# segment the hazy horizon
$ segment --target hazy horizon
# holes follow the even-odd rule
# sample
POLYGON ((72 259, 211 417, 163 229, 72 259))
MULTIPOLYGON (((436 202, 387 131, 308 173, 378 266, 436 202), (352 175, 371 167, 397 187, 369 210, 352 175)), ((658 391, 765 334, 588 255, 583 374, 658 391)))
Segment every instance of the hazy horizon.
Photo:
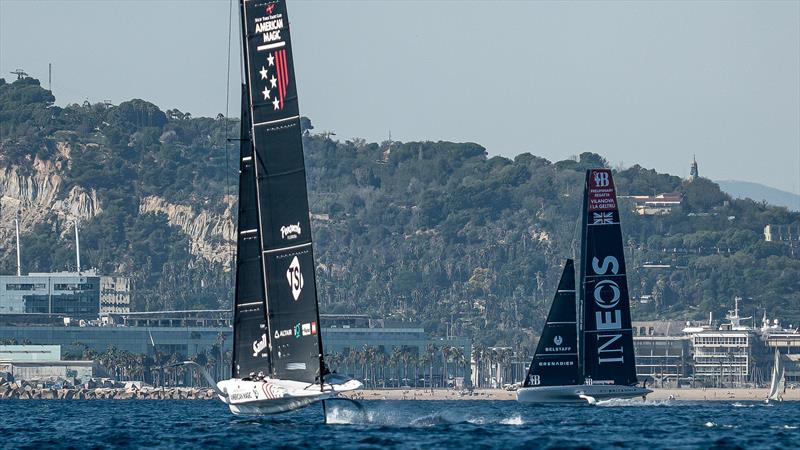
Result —
MULTIPOLYGON (((311 119, 317 131, 331 130, 342 140, 360 136, 370 141, 395 140, 472 141, 486 147, 490 155, 514 156, 525 151, 557 161, 585 151, 600 153, 613 164, 638 165, 685 177, 696 153, 702 177, 755 182, 800 195, 800 2, 588 3, 532 2, 343 2, 288 1, 292 27, 301 113, 311 119)), ((145 99, 165 110, 176 108, 195 116, 238 115, 239 49, 238 18, 233 7, 230 76, 228 84, 229 1, 184 2, 80 1, 73 2, 0 0, 0 76, 13 82, 10 71, 21 68, 47 86, 47 64, 53 63, 53 90, 58 104, 145 99)))

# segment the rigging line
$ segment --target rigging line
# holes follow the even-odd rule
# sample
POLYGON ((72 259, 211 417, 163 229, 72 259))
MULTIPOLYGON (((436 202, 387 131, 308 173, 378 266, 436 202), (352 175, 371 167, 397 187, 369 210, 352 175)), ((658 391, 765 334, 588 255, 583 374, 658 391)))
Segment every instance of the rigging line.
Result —
MULTIPOLYGON (((227 66, 226 89, 226 104, 224 124, 225 132, 225 141, 224 146, 226 162, 225 173, 226 184, 225 201, 230 200, 230 172, 229 141, 228 137, 229 133, 229 110, 230 92, 231 50, 232 18, 233 0, 229 0, 229 18, 227 50, 227 66)), ((234 260, 235 256, 232 244, 230 241, 228 245, 230 256, 230 269, 233 274, 234 260)), ((231 222, 233 219, 233 211, 231 205, 231 222)))

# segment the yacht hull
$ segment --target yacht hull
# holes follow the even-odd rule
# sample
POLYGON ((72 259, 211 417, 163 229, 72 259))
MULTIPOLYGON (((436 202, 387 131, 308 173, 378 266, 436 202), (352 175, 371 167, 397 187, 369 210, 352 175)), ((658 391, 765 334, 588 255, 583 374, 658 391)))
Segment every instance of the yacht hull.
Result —
POLYGON ((217 386, 222 395, 217 395, 222 402, 228 405, 231 412, 235 415, 257 416, 277 414, 291 411, 306 407, 317 402, 338 396, 340 393, 361 388, 361 383, 356 380, 348 380, 342 383, 325 384, 321 388, 319 384, 312 384, 278 379, 252 380, 230 379, 218 382, 217 386))
POLYGON ((612 385, 568 385, 566 386, 540 386, 520 388, 517 392, 517 401, 521 403, 592 403, 591 399, 598 400, 619 399, 643 397, 652 391, 648 389, 636 386, 612 385))

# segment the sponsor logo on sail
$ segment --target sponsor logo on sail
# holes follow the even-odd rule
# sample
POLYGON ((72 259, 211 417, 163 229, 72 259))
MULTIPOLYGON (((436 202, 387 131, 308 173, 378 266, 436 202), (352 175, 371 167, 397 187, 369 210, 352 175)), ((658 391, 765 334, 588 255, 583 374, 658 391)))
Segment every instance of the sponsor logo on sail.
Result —
POLYGON ((276 330, 274 335, 274 339, 280 339, 278 338, 288 337, 293 335, 294 331, 293 329, 287 329, 283 330, 276 330))
POLYGON ((595 187, 605 187, 609 186, 609 174, 604 171, 595 171, 594 174, 595 187))
MULTIPOLYGON (((605 279, 595 283, 592 295, 595 303, 601 310, 595 312, 596 330, 605 332, 596 334, 598 346, 597 351, 598 364, 611 363, 623 363, 623 355, 624 351, 621 332, 622 326, 622 311, 617 308, 621 297, 621 290, 617 282, 611 279, 605 279)), ((596 275, 606 275, 611 276, 619 274, 620 264, 616 257, 610 255, 604 257, 602 262, 596 257, 592 258, 591 267, 596 275)))
POLYGON ((285 367, 286 367, 287 370, 306 370, 306 363, 299 363, 296 362, 292 363, 287 363, 285 367))
POLYGON ((265 334, 262 334, 261 339, 253 342, 252 346, 253 352, 253 356, 256 357, 263 351, 268 347, 268 340, 266 332, 265 334))
POLYGON ((563 339, 560 335, 556 335, 553 341, 556 346, 560 346, 562 344, 563 340, 563 339))
POLYGON ((286 273, 287 278, 294 300, 296 301, 298 300, 304 285, 304 281, 302 273, 301 273, 299 260, 296 255, 290 264, 288 269, 286 273))
POLYGON ((286 239, 291 240, 298 238, 301 234, 301 229, 299 221, 297 224, 284 225, 280 229, 282 239, 286 239))
POLYGON ((302 324, 302 336, 306 336, 315 335, 317 334, 317 329, 316 322, 309 322, 311 323, 306 323, 302 324))
POLYGON ((296 338, 300 338, 302 335, 302 327, 300 323, 299 323, 295 325, 294 330, 294 337, 296 338))
POLYGON ((588 190, 588 210, 593 212, 596 211, 607 211, 617 209, 615 192, 609 169, 597 170, 591 172, 588 190))
POLYGON ((537 364, 542 367, 547 366, 547 367, 554 366, 573 366, 575 362, 571 361, 541 361, 537 364))

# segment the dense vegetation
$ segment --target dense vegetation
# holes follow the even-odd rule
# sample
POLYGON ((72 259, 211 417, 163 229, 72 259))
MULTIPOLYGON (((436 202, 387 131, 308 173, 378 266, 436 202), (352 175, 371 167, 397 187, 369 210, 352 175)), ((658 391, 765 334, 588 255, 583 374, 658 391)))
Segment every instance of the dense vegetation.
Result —
MULTIPOLYGON (((541 325, 564 259, 577 256, 579 210, 585 168, 609 165, 601 156, 589 152, 557 163, 524 152, 513 159, 487 156, 486 149, 474 143, 336 141, 314 132, 306 119, 305 148, 318 267, 318 281, 322 312, 366 314, 422 323, 429 332, 469 336, 485 345, 527 345, 541 325)), ((231 273, 189 253, 188 237, 159 214, 139 214, 140 199, 149 195, 219 213, 224 209, 224 194, 235 191, 236 144, 226 143, 226 136, 235 137, 239 124, 222 118, 195 118, 174 109, 163 112, 149 102, 134 100, 117 105, 72 105, 62 108, 53 105, 54 97, 35 80, 27 79, 0 84, 0 164, 31 168, 31 160, 61 158, 55 143, 68 142, 72 151, 60 174, 68 184, 97 190, 104 211, 84 227, 81 252, 92 266, 133 277, 136 289, 134 301, 136 309, 228 307, 231 297, 231 273)), ((667 318, 704 319, 711 310, 718 317, 732 306, 734 296, 742 296, 744 310, 763 312, 800 324, 800 257, 787 244, 763 242, 763 225, 800 223, 800 214, 753 201, 730 199, 716 184, 701 178, 691 182, 637 166, 614 169, 619 195, 682 192, 683 206, 664 216, 640 216, 632 213, 632 205, 623 199, 623 222, 635 319, 667 318), (645 261, 669 264, 669 269, 643 268, 645 261)), ((70 242, 59 241, 59 224, 49 220, 25 235, 25 267, 32 271, 66 268, 71 264, 70 242)), ((3 273, 13 271, 10 247, 4 245, 3 273)))

